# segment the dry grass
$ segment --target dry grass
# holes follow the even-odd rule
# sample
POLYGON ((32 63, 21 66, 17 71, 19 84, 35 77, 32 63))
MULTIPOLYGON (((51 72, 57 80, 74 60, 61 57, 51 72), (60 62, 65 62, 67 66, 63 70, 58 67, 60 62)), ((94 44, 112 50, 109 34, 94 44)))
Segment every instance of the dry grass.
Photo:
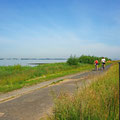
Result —
POLYGON ((54 115, 49 119, 56 120, 119 120, 119 75, 118 64, 116 63, 103 75, 98 77, 97 80, 88 87, 81 90, 78 90, 75 94, 71 95, 67 93, 62 93, 55 101, 55 106, 53 112, 54 115))

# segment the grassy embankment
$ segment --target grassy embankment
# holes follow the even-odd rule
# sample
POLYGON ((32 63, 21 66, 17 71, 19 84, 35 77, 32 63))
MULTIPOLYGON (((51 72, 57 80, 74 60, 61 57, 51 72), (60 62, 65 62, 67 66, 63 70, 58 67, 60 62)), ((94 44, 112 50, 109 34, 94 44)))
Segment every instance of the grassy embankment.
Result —
POLYGON ((118 63, 114 63, 110 69, 103 75, 97 77, 93 83, 88 87, 78 91, 72 95, 71 95, 67 93, 61 94, 57 100, 55 100, 55 105, 53 114, 52 118, 49 119, 52 120, 119 120, 119 71, 118 63))
POLYGON ((83 64, 81 63, 77 65, 71 65, 71 66, 66 63, 55 63, 53 64, 43 64, 35 67, 23 66, 18 65, 14 66, 1 66, 0 69, 0 92, 6 92, 20 88, 24 87, 25 86, 32 85, 41 82, 49 80, 55 78, 60 77, 62 76, 71 74, 84 71, 93 69, 94 67, 94 65, 87 64, 83 64))

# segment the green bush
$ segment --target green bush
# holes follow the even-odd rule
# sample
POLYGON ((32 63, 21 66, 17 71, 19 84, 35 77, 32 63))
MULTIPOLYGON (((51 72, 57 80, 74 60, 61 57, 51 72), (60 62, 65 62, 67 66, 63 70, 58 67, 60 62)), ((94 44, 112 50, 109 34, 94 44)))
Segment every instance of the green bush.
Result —
POLYGON ((75 55, 73 58, 72 54, 69 59, 68 57, 67 63, 70 65, 78 65, 79 61, 79 60, 75 55))
MULTIPOLYGON (((99 64, 101 61, 102 57, 90 56, 83 55, 79 57, 79 61, 80 63, 84 63, 93 64, 95 60, 98 60, 99 64)), ((106 61, 110 60, 112 59, 108 59, 110 58, 105 57, 106 61)))
MULTIPOLYGON (((94 61, 97 60, 98 60, 99 63, 98 64, 102 63, 101 62, 101 60, 103 57, 89 56, 90 55, 86 56, 88 55, 83 55, 78 58, 75 56, 73 58, 72 54, 69 59, 68 57, 67 63, 70 65, 79 65, 77 64, 81 63, 94 64, 94 61)), ((111 61, 111 59, 110 59, 106 57, 105 56, 106 61, 110 61, 109 60, 111 61)))

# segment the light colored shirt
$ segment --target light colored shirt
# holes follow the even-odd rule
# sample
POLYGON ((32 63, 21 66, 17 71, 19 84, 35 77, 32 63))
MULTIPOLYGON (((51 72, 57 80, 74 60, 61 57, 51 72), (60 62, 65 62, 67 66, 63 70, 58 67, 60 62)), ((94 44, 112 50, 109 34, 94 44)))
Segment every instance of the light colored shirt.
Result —
POLYGON ((105 63, 105 59, 102 59, 101 62, 105 63))

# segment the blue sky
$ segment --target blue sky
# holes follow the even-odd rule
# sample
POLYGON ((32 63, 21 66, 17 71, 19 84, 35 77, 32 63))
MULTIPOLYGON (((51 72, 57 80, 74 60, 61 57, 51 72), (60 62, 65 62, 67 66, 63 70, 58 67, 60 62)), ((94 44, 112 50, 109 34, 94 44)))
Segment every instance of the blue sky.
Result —
POLYGON ((39 58, 50 57, 50 58, 57 57, 63 57, 68 58, 71 54, 74 55, 79 56, 83 54, 90 55, 102 56, 106 56, 112 58, 120 58, 120 0, 0 0, 0 57, 35 57, 39 58))

